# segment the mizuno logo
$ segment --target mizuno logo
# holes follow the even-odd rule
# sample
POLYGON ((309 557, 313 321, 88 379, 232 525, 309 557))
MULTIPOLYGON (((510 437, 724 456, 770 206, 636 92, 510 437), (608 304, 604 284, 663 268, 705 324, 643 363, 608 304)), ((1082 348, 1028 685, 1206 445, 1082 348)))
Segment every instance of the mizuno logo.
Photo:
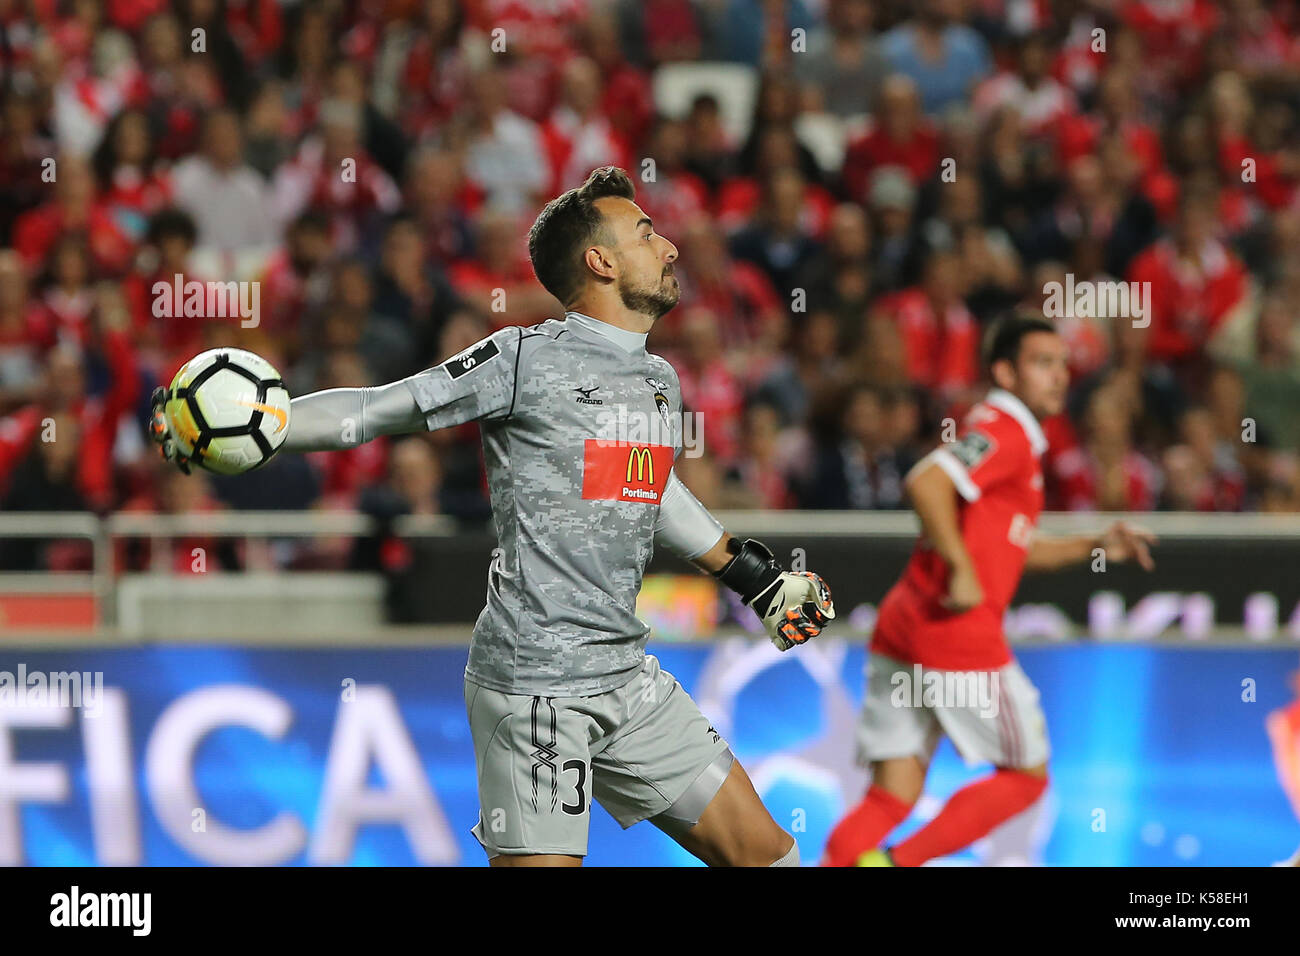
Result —
POLYGON ((593 405, 603 405, 603 400, 591 398, 591 394, 601 387, 597 385, 587 388, 574 388, 573 391, 580 393, 581 397, 576 400, 579 403, 593 405))
POLYGON ((273 416, 278 422, 278 426, 274 432, 277 433, 285 428, 287 424, 287 413, 284 409, 258 402, 242 402, 241 400, 238 404, 261 411, 266 414, 273 416))

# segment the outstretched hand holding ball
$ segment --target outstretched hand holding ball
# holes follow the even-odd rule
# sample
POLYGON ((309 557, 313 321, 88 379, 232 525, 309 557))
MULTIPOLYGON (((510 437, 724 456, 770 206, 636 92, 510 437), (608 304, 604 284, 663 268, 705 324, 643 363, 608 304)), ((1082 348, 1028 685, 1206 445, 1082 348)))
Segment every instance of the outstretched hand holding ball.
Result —
POLYGON ((220 348, 201 353, 180 368, 169 387, 154 389, 151 416, 148 426, 151 438, 159 445, 162 455, 188 474, 191 464, 222 475, 240 474, 262 466, 273 457, 287 437, 290 420, 290 397, 277 370, 268 361, 247 350, 220 348))

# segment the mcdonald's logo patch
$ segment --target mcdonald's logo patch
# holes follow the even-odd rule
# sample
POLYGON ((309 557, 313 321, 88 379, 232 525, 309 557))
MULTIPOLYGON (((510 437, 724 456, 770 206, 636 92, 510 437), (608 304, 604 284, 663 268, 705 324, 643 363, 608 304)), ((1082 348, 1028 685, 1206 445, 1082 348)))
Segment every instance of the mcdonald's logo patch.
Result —
POLYGON ((664 445, 616 443, 587 438, 584 448, 583 498, 659 504, 673 463, 673 447, 664 445))

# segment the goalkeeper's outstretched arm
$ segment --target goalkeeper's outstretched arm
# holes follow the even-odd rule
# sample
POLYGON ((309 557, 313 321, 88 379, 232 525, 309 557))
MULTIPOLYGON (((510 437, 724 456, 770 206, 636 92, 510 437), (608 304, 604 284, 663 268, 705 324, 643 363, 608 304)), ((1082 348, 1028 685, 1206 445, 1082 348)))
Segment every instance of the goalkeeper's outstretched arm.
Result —
POLYGON ((835 615, 829 588, 820 576, 811 572, 785 572, 768 548, 754 539, 739 540, 724 531, 722 526, 679 480, 674 472, 670 473, 661 501, 655 536, 674 552, 712 575, 735 592, 758 614, 774 645, 783 652, 817 635, 835 615))
MULTIPOLYGON (((513 413, 520 346, 524 341, 523 329, 514 326, 502 329, 449 360, 396 382, 376 387, 328 389, 292 399, 289 432, 280 450, 299 452, 347 449, 377 437, 450 427, 474 420, 498 420, 513 413)), ((166 390, 160 386, 153 393, 149 430, 165 458, 188 473, 189 465, 172 438, 164 410, 166 390)))
POLYGON ((425 417, 405 379, 384 386, 357 388, 336 388, 311 393, 292 400, 289 432, 282 447, 285 452, 302 452, 346 449, 381 436, 426 431, 425 417))

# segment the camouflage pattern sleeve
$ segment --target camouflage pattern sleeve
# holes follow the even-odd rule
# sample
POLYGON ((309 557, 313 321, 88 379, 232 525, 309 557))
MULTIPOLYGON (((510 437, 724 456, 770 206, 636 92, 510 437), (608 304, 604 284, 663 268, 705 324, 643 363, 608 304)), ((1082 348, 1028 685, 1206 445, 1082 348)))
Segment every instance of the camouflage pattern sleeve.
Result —
POLYGON ((494 333, 453 358, 404 380, 414 397, 430 431, 477 420, 498 420, 508 417, 514 409, 520 343, 524 335, 522 327, 507 327, 494 333))

